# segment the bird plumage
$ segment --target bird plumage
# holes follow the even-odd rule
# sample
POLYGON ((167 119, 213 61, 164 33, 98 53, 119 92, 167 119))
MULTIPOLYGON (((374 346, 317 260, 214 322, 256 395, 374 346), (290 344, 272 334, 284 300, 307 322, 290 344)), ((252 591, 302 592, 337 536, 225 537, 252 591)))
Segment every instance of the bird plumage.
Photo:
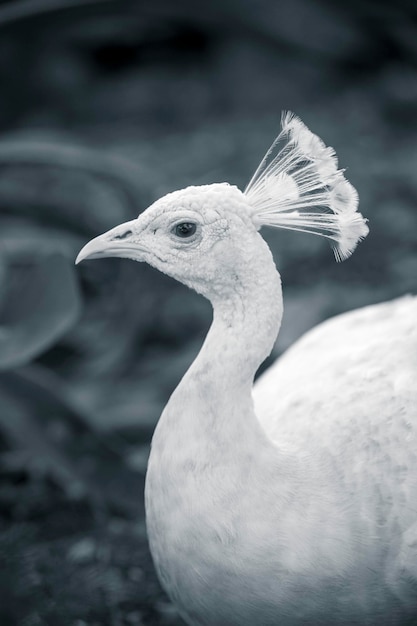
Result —
POLYGON ((334 149, 326 146, 320 138, 309 130, 299 118, 290 112, 284 112, 281 123, 282 129, 255 172, 245 190, 245 194, 249 200, 255 223, 317 234, 328 238, 332 245, 336 259, 340 261, 349 257, 359 241, 367 235, 369 230, 362 215, 357 212, 358 204, 358 195, 355 188, 345 178, 342 170, 338 169, 338 162, 334 149))
POLYGON ((416 297, 364 308, 326 322, 303 337, 252 386, 256 371, 273 346, 282 318, 281 282, 268 246, 257 231, 263 223, 323 234, 333 242, 337 259, 346 258, 367 232, 365 221, 357 211, 357 194, 338 169, 334 153, 296 118, 287 114, 279 140, 289 142, 277 155, 267 155, 244 194, 227 183, 192 187, 166 195, 135 220, 119 226, 87 244, 78 259, 121 256, 147 262, 211 299, 214 320, 200 353, 172 395, 155 429, 147 475, 145 495, 148 532, 151 550, 160 580, 188 624, 210 626, 281 626, 350 624, 402 626, 417 615, 417 541, 416 370, 416 297))

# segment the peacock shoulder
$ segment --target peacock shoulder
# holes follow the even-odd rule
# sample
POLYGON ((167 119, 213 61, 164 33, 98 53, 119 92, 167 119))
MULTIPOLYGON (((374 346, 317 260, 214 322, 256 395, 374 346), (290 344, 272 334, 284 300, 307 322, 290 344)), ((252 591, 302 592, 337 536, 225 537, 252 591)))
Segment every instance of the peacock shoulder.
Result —
POLYGON ((366 516, 369 509, 378 511, 373 523, 384 519, 388 527, 397 524, 405 531, 415 520, 415 512, 411 504, 417 496, 417 297, 407 296, 392 301, 370 306, 340 315, 317 326, 294 344, 255 384, 253 395, 258 418, 271 439, 296 450, 322 456, 346 493, 355 495, 355 506, 366 516))
POLYGON ((266 431, 273 437, 284 424, 287 418, 294 425, 294 413, 287 413, 288 406, 302 408, 306 427, 313 404, 320 401, 324 410, 323 421, 330 424, 346 418, 347 405, 358 416, 368 410, 362 420, 369 422, 373 414, 371 407, 380 409, 373 420, 383 421, 388 400, 401 402, 401 415, 407 414, 417 420, 417 386, 415 382, 417 378, 417 296, 406 296, 391 301, 365 307, 345 313, 325 321, 308 332, 296 342, 260 377, 254 386, 253 393, 257 415, 266 431), (335 409, 339 402, 343 402, 344 410, 338 415, 335 409), (301 398, 309 404, 301 402, 301 398))

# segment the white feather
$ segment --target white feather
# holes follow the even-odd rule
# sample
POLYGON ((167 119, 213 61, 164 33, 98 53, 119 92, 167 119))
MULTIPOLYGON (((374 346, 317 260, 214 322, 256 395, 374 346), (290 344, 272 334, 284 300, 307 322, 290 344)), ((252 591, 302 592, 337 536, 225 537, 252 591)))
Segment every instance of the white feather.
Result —
POLYGON ((326 146, 320 138, 309 130, 299 118, 288 111, 282 115, 281 131, 262 161, 245 190, 246 195, 253 210, 252 216, 254 221, 259 227, 266 225, 316 234, 330 238, 336 259, 340 261, 349 257, 359 241, 367 235, 369 230, 365 220, 358 210, 358 195, 355 189, 345 178, 342 170, 338 170, 338 163, 334 148, 326 146))

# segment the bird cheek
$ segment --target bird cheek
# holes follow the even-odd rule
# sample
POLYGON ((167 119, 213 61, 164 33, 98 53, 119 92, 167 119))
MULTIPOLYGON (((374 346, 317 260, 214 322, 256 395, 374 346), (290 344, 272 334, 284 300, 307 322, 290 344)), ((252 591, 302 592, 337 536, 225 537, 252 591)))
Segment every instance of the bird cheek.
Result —
POLYGON ((210 238, 213 242, 218 241, 224 240, 230 236, 230 227, 228 221, 225 219, 220 219, 210 224, 210 238))

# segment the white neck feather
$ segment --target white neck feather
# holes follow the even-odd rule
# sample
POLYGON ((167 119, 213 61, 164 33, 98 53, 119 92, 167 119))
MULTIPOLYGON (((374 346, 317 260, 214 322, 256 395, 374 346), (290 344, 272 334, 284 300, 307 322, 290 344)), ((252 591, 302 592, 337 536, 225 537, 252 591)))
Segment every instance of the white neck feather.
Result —
MULTIPOLYGON (((248 254, 249 259, 247 271, 242 271, 233 292, 224 297, 212 297, 213 313, 213 322, 199 354, 173 394, 161 418, 159 428, 165 423, 174 436, 180 435, 182 453, 191 457, 197 453, 200 461, 206 453, 211 463, 215 463, 220 449, 223 456, 225 445, 232 456, 236 454, 236 445, 241 447, 243 438, 249 440, 256 456, 255 436, 261 446, 273 447, 260 425, 254 411, 252 397, 252 386, 257 369, 272 350, 282 320, 282 299, 281 282, 269 249, 258 234, 255 240, 257 244, 256 256, 248 254)), ((172 450, 178 450, 177 444, 172 450)))
MULTIPOLYGON (((189 460, 196 454, 200 460, 206 455, 211 464, 215 464, 220 449, 227 448, 230 454, 236 454, 236 445, 241 446, 243 438, 250 440, 256 455, 254 436, 260 445, 272 446, 260 425, 253 408, 252 393, 253 380, 259 366, 270 353, 279 330, 282 316, 282 299, 281 282, 269 249, 258 233, 252 239, 253 250, 247 250, 247 266, 241 268, 233 289, 228 289, 227 293, 211 295, 213 310, 213 322, 200 353, 174 392, 158 424, 157 431, 164 429, 164 438, 181 438, 181 455, 189 456, 189 460)), ((179 442, 171 442, 173 454, 177 455, 179 442)))
POLYGON ((243 385, 251 388, 256 371, 271 351, 280 327, 282 316, 282 299, 281 282, 269 249, 261 237, 256 235, 256 254, 248 254, 248 268, 243 268, 232 292, 225 295, 211 297, 213 308, 213 322, 204 344, 196 360, 189 370, 187 380, 188 384, 191 377, 197 384, 200 371, 209 369, 219 385, 224 385, 230 389, 243 385))

